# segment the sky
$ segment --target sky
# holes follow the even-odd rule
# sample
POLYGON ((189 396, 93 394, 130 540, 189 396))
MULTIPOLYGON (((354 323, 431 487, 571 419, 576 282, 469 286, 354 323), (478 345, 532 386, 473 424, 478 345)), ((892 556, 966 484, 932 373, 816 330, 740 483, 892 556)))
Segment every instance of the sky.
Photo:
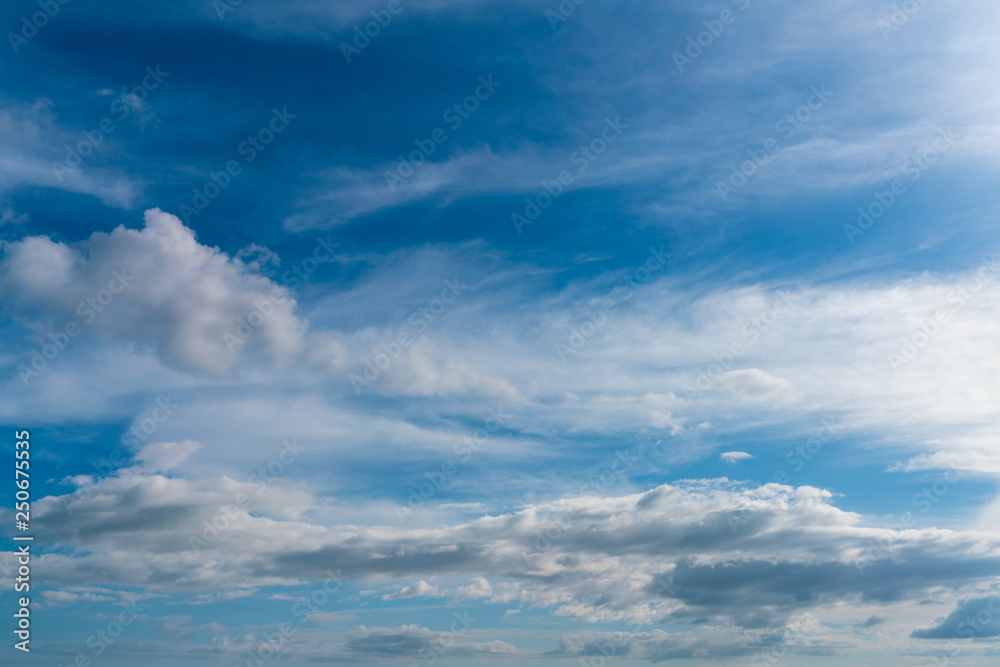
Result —
POLYGON ((995 665, 1000 653, 1000 395, 1000 215, 995 204, 1000 152, 999 7, 993 2, 728 0, 660 2, 581 0, 321 0, 11 1, 0 10, 0 451, 13 469, 19 431, 31 432, 31 656, 15 648, 15 484, 0 485, 3 663, 49 666, 471 665, 995 665))

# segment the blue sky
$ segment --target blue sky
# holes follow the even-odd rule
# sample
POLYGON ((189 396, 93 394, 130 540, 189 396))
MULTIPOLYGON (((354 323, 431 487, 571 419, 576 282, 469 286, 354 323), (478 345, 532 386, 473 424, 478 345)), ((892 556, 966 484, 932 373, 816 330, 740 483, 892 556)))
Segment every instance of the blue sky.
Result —
MULTIPOLYGON (((0 357, 4 432, 31 429, 33 485, 33 660, 37 665, 104 664, 508 664, 734 664, 995 665, 1000 633, 1000 509, 996 373, 1000 261, 995 192, 1000 146, 995 40, 1000 12, 992 3, 740 0, 697 3, 580 1, 204 2, 7 3, 0 11, 0 357)), ((3 547, 4 610, 14 610, 11 551, 3 547)))

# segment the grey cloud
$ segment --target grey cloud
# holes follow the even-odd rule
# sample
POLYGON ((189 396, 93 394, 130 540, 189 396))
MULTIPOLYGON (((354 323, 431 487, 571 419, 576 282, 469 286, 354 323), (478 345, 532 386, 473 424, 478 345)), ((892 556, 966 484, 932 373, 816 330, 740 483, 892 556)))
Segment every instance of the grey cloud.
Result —
POLYGON ((991 596, 967 599, 960 602, 950 614, 932 627, 914 630, 910 635, 915 638, 928 639, 964 639, 994 637, 1000 636, 1000 591, 991 596))
POLYGON ((351 654, 371 654, 383 656, 418 656, 426 660, 435 660, 439 657, 458 656, 469 657, 490 655, 512 657, 520 653, 513 645, 501 641, 476 639, 469 630, 477 620, 466 613, 455 612, 454 632, 432 631, 416 625, 409 625, 396 628, 363 627, 347 636, 345 652, 351 654))
POLYGON ((779 628, 795 614, 845 600, 874 605, 925 598, 929 588, 961 586, 1000 575, 1000 543, 988 535, 931 529, 902 531, 858 527, 858 517, 829 505, 829 495, 814 489, 771 486, 753 497, 720 481, 658 487, 644 494, 616 497, 578 497, 527 507, 513 513, 435 529, 317 525, 280 514, 279 507, 290 504, 305 508, 315 503, 306 493, 271 488, 259 507, 267 516, 238 513, 201 552, 192 551, 188 542, 236 493, 253 489, 230 480, 184 480, 134 472, 100 481, 88 495, 70 495, 71 513, 61 499, 49 497, 37 502, 41 525, 49 526, 45 537, 57 543, 78 545, 79 551, 44 555, 37 564, 50 580, 97 584, 110 580, 166 590, 241 588, 321 579, 339 569, 349 580, 428 579, 424 592, 439 584, 441 576, 489 576, 494 582, 491 600, 519 600, 530 605, 555 607, 559 614, 582 619, 625 618, 639 612, 650 615, 655 602, 660 623, 731 623, 749 629, 779 628), (734 534, 725 517, 755 502, 755 517, 734 534), (882 538, 882 557, 868 561, 862 573, 856 565, 873 540, 882 538))

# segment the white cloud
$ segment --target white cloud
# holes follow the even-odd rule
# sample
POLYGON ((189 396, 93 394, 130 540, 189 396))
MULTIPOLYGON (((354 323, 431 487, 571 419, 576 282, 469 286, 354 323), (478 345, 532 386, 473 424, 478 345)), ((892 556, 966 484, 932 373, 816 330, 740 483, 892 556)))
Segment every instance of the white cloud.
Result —
POLYGON ((487 598, 493 595, 493 588, 485 577, 476 577, 471 584, 459 588, 455 597, 455 601, 460 601, 476 599, 487 598))
MULTIPOLYGON (((112 571, 118 585, 167 590, 246 591, 263 585, 294 584, 338 570, 348 579, 369 580, 474 575, 473 583, 459 589, 459 597, 550 608, 557 614, 589 622, 612 620, 683 623, 699 617, 746 627, 780 627, 797 613, 819 613, 842 600, 923 600, 929 591, 958 593, 964 586, 1000 575, 1000 541, 987 533, 926 528, 901 530, 865 527, 863 517, 834 507, 829 491, 773 484, 743 490, 723 480, 700 480, 619 496, 577 496, 522 507, 512 513, 429 529, 320 525, 288 510, 290 506, 315 507, 317 500, 279 485, 257 494, 253 486, 226 479, 182 480, 131 470, 98 482, 91 491, 41 499, 35 505, 47 539, 73 547, 70 552, 42 555, 36 566, 49 582, 72 581, 100 585, 112 571), (194 552, 189 543, 239 492, 253 495, 255 516, 237 512, 216 535, 194 552)), ((385 596, 385 600, 442 595, 439 588, 422 579, 385 596)))
MULTIPOLYGON (((123 390, 164 391, 185 408, 159 427, 158 440, 212 442, 212 464, 234 475, 233 463, 267 456, 286 434, 281 415, 294 416, 298 437, 362 458, 369 447, 389 447, 403 457, 407 449, 448 451, 461 431, 449 432, 450 416, 440 428, 413 421, 406 407, 422 399, 438 413, 481 422, 488 407, 516 408, 516 436, 496 435, 489 450, 515 457, 560 456, 563 452, 550 435, 574 439, 632 432, 638 423, 651 440, 672 438, 663 453, 677 460, 697 460, 711 451, 730 451, 741 433, 760 426, 793 438, 827 418, 842 422, 845 440, 862 435, 871 446, 902 448, 913 471, 933 465, 958 466, 980 475, 998 471, 993 443, 1000 434, 991 393, 998 366, 990 336, 1000 325, 1000 282, 990 277, 972 293, 976 271, 870 283, 846 282, 783 289, 795 307, 761 320, 781 300, 769 284, 692 294, 670 277, 646 286, 621 307, 572 359, 563 364, 555 351, 578 307, 610 289, 603 277, 568 285, 562 293, 541 301, 530 297, 530 282, 539 279, 523 266, 522 281, 509 291, 495 286, 470 290, 372 385, 370 394, 393 397, 402 409, 391 418, 350 401, 354 394, 350 379, 379 340, 393 340, 411 312, 441 290, 437 276, 409 292, 387 313, 378 305, 381 328, 318 329, 303 338, 294 333, 306 324, 289 311, 271 338, 261 337, 259 356, 292 356, 282 377, 227 378, 243 387, 207 400, 184 376, 158 374, 150 357, 122 351, 54 365, 46 373, 47 390, 28 404, 13 390, 9 414, 121 416, 123 390), (903 342, 943 308, 951 315, 933 336, 894 369, 890 360, 901 354, 903 342), (728 361, 724 352, 741 343, 743 354, 728 361), (219 413, 239 416, 225 425, 216 418, 219 413), (516 323, 508 316, 513 307, 522 315, 516 323), (323 400, 311 393, 322 386, 323 400)), ((190 294, 218 291, 213 265, 235 285, 222 291, 226 305, 209 305, 192 296, 196 311, 167 312, 144 294, 118 305, 164 321, 158 332, 144 330, 140 319, 109 317, 101 335, 162 340, 158 347, 177 347, 186 368, 208 369, 221 359, 211 352, 223 343, 208 334, 208 322, 220 329, 229 321, 218 312, 254 299, 255 289, 269 289, 272 283, 186 237, 193 253, 207 256, 180 292, 190 294)), ((71 312, 85 285, 99 285, 96 256, 36 236, 7 254, 0 268, 0 285, 16 300, 15 288, 44 304, 56 318, 71 312)), ((379 268, 375 277, 311 307, 309 320, 330 323, 345 315, 364 322, 365 303, 403 283, 390 264, 379 268)), ((441 275, 459 275, 472 286, 478 274, 466 264, 457 272, 451 255, 442 250, 432 257, 441 275)), ((153 244, 149 231, 119 230, 96 238, 106 246, 119 235, 153 244)))
POLYGON ((736 462, 753 458, 753 456, 746 452, 736 451, 727 452, 721 453, 719 457, 722 461, 729 463, 736 463, 736 462))
POLYGON ((220 376, 230 374, 241 355, 256 356, 269 363, 287 363, 300 352, 305 325, 295 314, 296 303, 287 290, 216 249, 199 244, 193 232, 172 215, 154 208, 145 213, 145 226, 140 231, 118 227, 109 234, 99 233, 75 247, 45 237, 31 237, 6 245, 0 272, 0 288, 14 303, 44 309, 51 326, 61 329, 72 320, 86 333, 113 342, 151 349, 166 366, 189 372, 220 376))
POLYGON ((68 168, 64 163, 71 148, 82 142, 89 145, 82 133, 59 126, 50 101, 41 99, 29 104, 7 104, 0 111, 0 193, 24 187, 61 189, 70 192, 95 196, 107 205, 130 208, 139 200, 142 184, 118 170, 102 168, 86 162, 87 158, 76 168, 68 168))
POLYGON ((471 395, 511 402, 518 402, 523 399, 519 391, 508 382, 500 377, 485 375, 473 365, 439 354, 435 354, 431 341, 425 338, 414 344, 394 362, 374 388, 377 392, 385 395, 422 396, 471 395))
POLYGON ((776 377, 760 369, 753 368, 726 372, 719 376, 718 381, 721 386, 746 399, 757 400, 768 398, 780 392, 789 385, 788 381, 776 377))
POLYGON ((137 453, 135 457, 137 461, 141 462, 142 466, 145 471, 154 473, 167 471, 175 467, 201 448, 201 444, 193 441, 185 441, 178 443, 163 442, 149 445, 137 453))
MULTIPOLYGON (((45 604, 49 607, 55 607, 71 605, 81 602, 107 602, 116 600, 115 595, 109 595, 91 592, 84 590, 78 592, 71 590, 50 590, 42 593, 45 604)), ((107 590, 108 594, 113 591, 107 590)))
POLYGON ((441 595, 440 591, 437 586, 432 586, 423 580, 421 580, 411 586, 406 586, 399 589, 393 593, 381 596, 383 600, 397 600, 428 596, 437 597, 441 595))

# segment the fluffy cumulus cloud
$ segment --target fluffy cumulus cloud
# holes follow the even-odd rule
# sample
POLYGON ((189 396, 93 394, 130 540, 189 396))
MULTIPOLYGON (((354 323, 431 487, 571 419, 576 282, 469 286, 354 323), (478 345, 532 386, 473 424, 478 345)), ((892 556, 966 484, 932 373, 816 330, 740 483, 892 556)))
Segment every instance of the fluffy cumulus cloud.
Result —
POLYGON ((231 373, 240 355, 254 356, 267 363, 283 363, 294 357, 302 348, 305 323, 295 315, 296 301, 289 291, 222 252, 199 243, 192 230, 184 226, 178 218, 155 208, 146 212, 142 230, 119 227, 108 233, 95 233, 86 241, 72 245, 36 235, 5 245, 0 271, 0 287, 10 308, 37 313, 41 320, 35 334, 41 344, 66 344, 71 336, 84 335, 154 353, 167 366, 191 373, 221 376, 231 373), (57 341, 46 337, 52 331, 57 341))
POLYGON ((384 595, 382 600, 398 600, 419 597, 440 595, 439 589, 435 586, 430 585, 425 581, 421 580, 412 586, 405 586, 393 593, 384 595))
MULTIPOLYGON (((624 629, 549 634, 549 658, 582 658, 608 654, 649 661, 689 658, 720 660, 785 652, 806 657, 861 650, 874 632, 917 643, 966 637, 970 627, 980 642, 994 637, 988 586, 1000 579, 1000 539, 987 528, 935 528, 886 520, 840 509, 833 492, 792 482, 748 485, 724 479, 699 479, 575 493, 555 482, 543 500, 518 497, 503 510, 442 496, 418 506, 408 526, 381 500, 357 500, 344 520, 351 484, 299 486, 316 466, 283 469, 283 475, 205 474, 238 458, 272 456, 291 419, 317 461, 364 461, 366 450, 390 451, 402 464, 431 449, 454 459, 455 430, 405 413, 389 419, 375 406, 364 420, 340 398, 294 397, 292 383, 269 398, 221 397, 188 403, 160 427, 164 438, 137 451, 130 465, 100 479, 84 475, 65 479, 77 489, 36 501, 42 540, 73 546, 40 556, 36 565, 47 581, 68 586, 44 599, 52 607, 123 599, 109 585, 142 588, 159 595, 187 595, 190 605, 207 605, 257 596, 262 587, 313 587, 333 573, 372 592, 379 604, 490 605, 585 624, 618 624, 624 629), (698 628, 681 637, 663 626, 698 628), (232 416, 232 423, 218 424, 219 412, 232 416)), ((502 378, 504 390, 482 392, 505 418, 472 465, 488 469, 499 461, 582 453, 581 443, 642 424, 658 442, 644 451, 643 467, 704 457, 707 443, 729 471, 765 455, 739 442, 733 421, 784 429, 802 411, 802 391, 812 396, 810 433, 832 414, 817 448, 852 433, 892 429, 908 453, 889 467, 896 475, 948 468, 947 484, 992 474, 990 403, 983 393, 941 407, 922 395, 943 362, 969 386, 986 387, 991 364, 976 353, 995 320, 996 282, 974 282, 976 271, 870 286, 842 285, 777 292, 765 285, 690 297, 665 281, 644 286, 568 363, 503 328, 501 319, 467 317, 509 296, 496 292, 457 303, 449 314, 462 324, 446 332, 428 331, 372 384, 373 400, 403 397, 448 406, 475 430, 489 413, 461 406, 487 378, 502 378), (951 305, 953 317, 935 331, 935 345, 912 342, 936 304, 951 305), (845 318, 875 321, 838 341, 827 334, 845 318), (462 356, 474 338, 490 341, 494 355, 462 356), (535 446, 547 431, 578 444, 535 446), (452 353, 443 367, 434 350, 444 346, 452 353), (934 436, 947 428, 958 435, 951 443, 934 436), (727 357, 736 340, 746 349, 727 357)), ((291 657, 414 655, 440 644, 442 656, 522 656, 521 638, 488 632, 443 640, 440 626, 363 623, 338 611, 314 619, 336 628, 330 638, 304 634, 287 648, 291 657)), ((44 274, 70 290, 94 284, 106 244, 123 235, 140 248, 156 222, 141 231, 118 230, 89 240, 88 251, 43 239, 27 239, 4 256, 4 285, 17 280, 50 315, 69 307, 45 288, 44 274)), ((289 362, 306 364, 294 382, 335 381, 351 397, 348 362, 317 367, 311 355, 333 349, 341 360, 370 351, 372 332, 313 329, 319 345, 289 362)), ((160 220, 180 237, 179 245, 203 257, 201 282, 230 284, 228 298, 240 302, 272 285, 253 269, 199 245, 174 218, 160 220)), ((180 637, 217 637, 227 653, 253 646, 235 631, 198 623, 169 630, 180 637)), ((555 343, 572 309, 558 304, 532 316, 555 343)), ((505 488, 493 477, 462 473, 454 488, 505 488)), ((592 285, 569 285, 563 298, 575 304, 598 292, 592 285)), ((127 317, 98 335, 136 335, 127 317)), ((121 301, 129 309, 147 308, 154 298, 121 301)), ((295 332, 305 325, 289 310, 281 313, 295 332)), ((183 650, 199 656, 208 649, 196 642, 183 650)))
POLYGON ((321 501, 280 483, 242 483, 229 479, 182 479, 131 468, 67 495, 42 499, 36 504, 46 539, 79 546, 67 553, 44 555, 38 564, 49 581, 74 581, 96 586, 109 583, 101 572, 114 571, 116 584, 172 591, 191 589, 250 589, 262 585, 323 579, 332 570, 353 581, 420 579, 383 596, 387 601, 453 594, 460 598, 552 609, 557 615, 590 621, 732 624, 745 629, 778 628, 805 612, 822 613, 846 601, 873 605, 924 599, 931 590, 954 589, 1000 576, 1000 542, 994 535, 972 531, 869 528, 857 514, 837 509, 827 491, 774 484, 744 491, 723 480, 660 486, 643 493, 620 496, 585 495, 521 507, 512 513, 431 529, 321 525, 308 518, 321 501))
POLYGON ((464 600, 487 598, 491 597, 493 593, 493 589, 488 580, 484 577, 476 577, 472 583, 467 586, 458 587, 457 595, 455 599, 459 601, 464 600))
MULTIPOLYGON (((23 353, 13 363, 31 369, 32 354, 62 335, 67 321, 79 324, 79 338, 121 344, 110 364, 92 371, 110 388, 124 367, 151 361, 195 376, 225 378, 236 370, 283 366, 296 372, 269 390, 288 409, 297 409, 289 398, 309 382, 334 381, 330 402, 313 416, 301 415, 303 425, 335 418, 363 439, 367 432, 353 406, 341 404, 340 395, 434 400, 445 411, 456 409, 464 397, 478 397, 496 405, 519 406, 519 426, 529 433, 626 433, 637 424, 650 431, 721 447, 737 428, 799 421, 804 413, 840 421, 843 435, 866 434, 879 444, 905 444, 909 454, 897 470, 912 471, 953 467, 984 475, 997 470, 989 389, 997 362, 987 352, 1000 298, 996 259, 988 257, 965 272, 868 283, 845 282, 780 289, 764 283, 742 288, 695 291, 668 276, 623 290, 605 275, 568 284, 559 295, 513 321, 505 314, 543 274, 523 266, 522 283, 483 282, 494 268, 487 252, 467 247, 402 253, 395 263, 423 273, 436 264, 437 277, 412 278, 380 265, 368 279, 327 295, 309 309, 309 326, 290 293, 250 265, 200 243, 174 216, 153 210, 142 230, 119 228, 71 246, 39 235, 5 245, 0 280, 8 311, 22 318, 23 353), (619 306, 569 359, 557 354, 590 308, 610 292, 619 306), (457 300, 431 321, 424 310, 457 274, 463 288, 457 300), (365 310, 400 288, 408 291, 409 302, 388 313, 365 310), (378 326, 358 326, 368 314, 389 322, 378 326), (409 345, 393 347, 401 332, 410 334, 409 345), (865 323, 845 330, 845 322, 865 323)), ((253 419, 269 406, 227 397, 199 398, 184 421, 216 401, 253 419)), ((219 427, 206 412, 192 430, 170 435, 176 441, 201 438, 219 427)), ((466 418, 480 420, 482 414, 458 408, 466 418)), ((89 399, 113 398, 98 390, 89 399)), ((83 403, 89 412, 102 407, 83 403)))
MULTIPOLYGON (((867 0, 688 3, 300 0, 279 3, 111 0, 113 13, 70 2, 4 63, 0 123, 0 378, 0 421, 32 431, 35 605, 66 631, 63 643, 37 647, 42 662, 67 663, 125 606, 140 622, 105 651, 109 659, 241 664, 500 663, 597 665, 645 661, 714 664, 995 664, 1000 650, 1000 459, 997 396, 1000 269, 992 210, 1000 145, 995 60, 998 6, 989 0, 880 6, 867 0), (171 214, 193 191, 218 195, 183 222, 171 214), (138 86, 146 66, 171 72, 163 87, 138 86), (265 126, 275 107, 287 111, 288 131, 265 126), (223 65, 232 60, 254 75, 234 78, 223 65)), ((0 585, 10 586, 20 564, 9 550, 0 554, 0 585)), ((15 36, 25 9, 0 8, 15 36)))

